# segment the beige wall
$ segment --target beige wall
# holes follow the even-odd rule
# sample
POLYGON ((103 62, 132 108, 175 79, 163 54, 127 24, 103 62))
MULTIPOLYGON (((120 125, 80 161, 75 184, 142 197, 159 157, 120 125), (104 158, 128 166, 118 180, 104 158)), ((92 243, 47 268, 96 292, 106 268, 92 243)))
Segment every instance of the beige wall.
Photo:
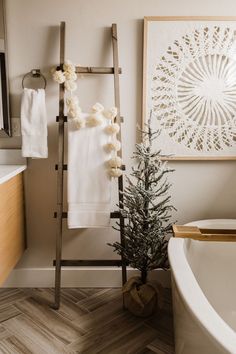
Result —
MULTIPOLYGON (((123 127, 124 162, 130 167, 129 157, 133 151, 136 138, 136 123, 140 121, 141 113, 142 51, 142 20, 145 15, 228 15, 236 14, 236 2, 232 0, 201 0, 197 1, 181 0, 98 0, 7 0, 7 18, 9 57, 9 67, 12 116, 19 118, 22 75, 34 68, 40 68, 48 78, 47 95, 47 103, 49 134, 49 158, 45 160, 30 160, 26 176, 27 226, 28 230, 28 250, 18 267, 47 267, 53 264, 56 225, 53 215, 56 204, 56 174, 53 167, 57 160, 57 126, 54 119, 58 112, 58 86, 51 81, 48 72, 50 67, 58 63, 59 51, 58 23, 63 19, 67 23, 66 46, 66 57, 80 65, 111 65, 110 25, 114 22, 118 23, 120 62, 124 72, 121 78, 121 110, 125 120, 123 127)), ((173 202, 178 210, 174 218, 183 223, 192 220, 208 218, 234 218, 236 214, 236 162, 176 162, 171 164, 176 170, 172 177, 173 186, 172 190, 173 202)), ((116 239, 117 233, 111 230, 65 231, 64 244, 64 257, 105 258, 114 257, 112 250, 105 243, 116 239)), ((80 79, 78 92, 82 108, 86 109, 97 100, 106 105, 113 104, 113 88, 111 78, 88 78, 80 79)), ((0 139, 0 148, 20 146, 20 138, 0 139)))

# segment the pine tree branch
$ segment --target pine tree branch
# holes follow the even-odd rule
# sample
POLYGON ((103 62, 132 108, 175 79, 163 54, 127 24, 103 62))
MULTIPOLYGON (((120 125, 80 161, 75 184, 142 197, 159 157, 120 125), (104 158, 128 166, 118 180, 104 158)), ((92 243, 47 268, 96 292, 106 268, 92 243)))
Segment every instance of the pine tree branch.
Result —
MULTIPOLYGON (((120 211, 125 218, 125 227, 123 231, 123 235, 125 240, 125 248, 119 241, 109 245, 113 247, 114 251, 123 256, 127 264, 140 270, 144 274, 153 269, 159 267, 166 268, 167 264, 167 238, 171 231, 171 222, 170 224, 171 212, 176 209, 170 203, 170 197, 168 194, 171 185, 167 180, 168 174, 173 172, 173 169, 169 169, 166 162, 162 161, 161 151, 157 151, 153 150, 153 143, 160 132, 152 132, 149 123, 142 132, 144 141, 140 144, 136 144, 136 150, 132 157, 137 161, 136 166, 132 168, 131 176, 126 178, 127 185, 122 194, 124 200, 120 204, 120 211)), ((120 224, 118 221, 114 229, 120 231, 120 224)))

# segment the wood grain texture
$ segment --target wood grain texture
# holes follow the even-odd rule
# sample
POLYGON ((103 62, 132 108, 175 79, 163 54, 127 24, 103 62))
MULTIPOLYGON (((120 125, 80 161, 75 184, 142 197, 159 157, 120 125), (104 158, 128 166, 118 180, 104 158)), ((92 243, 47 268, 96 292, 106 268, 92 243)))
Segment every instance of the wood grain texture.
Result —
POLYGON ((155 339, 154 341, 147 345, 147 348, 155 352, 155 353, 164 354, 162 353, 170 354, 174 354, 173 344, 164 343, 166 342, 159 339, 155 339))
POLYGON ((12 289, 0 289, 0 309, 5 308, 17 302, 17 301, 22 300, 26 298, 26 296, 23 291, 22 291, 19 289, 10 288, 12 289))
POLYGON ((148 18, 146 17, 144 18, 143 33, 143 68, 142 87, 142 120, 141 129, 144 130, 145 126, 145 125, 148 121, 148 117, 146 117, 146 109, 147 107, 146 98, 147 82, 146 84, 147 70, 147 36, 148 18))
POLYGON ((49 309, 47 305, 42 304, 33 298, 29 298, 20 302, 15 305, 20 311, 26 315, 40 327, 48 329, 55 337, 65 344, 69 344, 71 342, 75 341, 80 336, 85 333, 77 326, 73 323, 69 321, 53 310, 49 309))
MULTIPOLYGON (((64 83, 59 85, 59 104, 58 137, 58 161, 57 184, 57 216, 58 214, 57 222, 56 245, 56 258, 55 281, 55 295, 54 308, 58 310, 60 303, 61 274, 61 265, 62 245, 63 223, 62 217, 63 213, 63 190, 64 172, 63 168, 64 164, 64 127, 64 93, 64 83)), ((65 60, 65 42, 66 26, 65 22, 61 22, 60 27, 60 68, 63 69, 63 64, 65 60)))
MULTIPOLYGON (((113 23, 111 28, 112 38, 113 57, 114 75, 114 91, 115 105, 117 108, 117 115, 114 120, 115 123, 119 124, 120 128, 119 133, 118 131, 117 137, 118 141, 122 141, 121 127, 120 102, 120 94, 119 71, 119 61, 118 46, 118 42, 117 25, 113 23)), ((124 218, 122 214, 123 204, 123 173, 118 179, 118 192, 120 212, 119 217, 120 241, 123 248, 125 247, 124 228, 124 218)), ((122 253, 121 252, 122 270, 122 284, 124 285, 127 280, 127 274, 126 263, 122 253)), ((118 156, 122 159, 122 144, 121 148, 118 152, 118 156)))
MULTIPOLYGON (((76 73, 79 74, 113 74, 114 72, 114 68, 112 67, 85 67, 77 66, 76 69, 76 73)), ((119 74, 123 73, 122 72, 121 68, 118 69, 119 74)))
POLYGON ((113 300, 112 302, 108 302, 91 313, 89 313, 83 317, 79 324, 81 328, 82 328, 86 331, 89 331, 98 326, 102 323, 109 323, 115 317, 117 317, 123 313, 123 300, 121 296, 117 297, 119 298, 113 300))
POLYGON ((23 189, 23 174, 21 173, 2 184, 0 184, 0 257, 1 261, 0 270, 0 284, 2 284, 21 257, 25 249, 24 222, 24 212, 23 189))
POLYGON ((178 157, 173 156, 165 157, 161 158, 161 160, 166 161, 172 161, 176 162, 181 161, 181 162, 194 161, 234 161, 236 160, 236 156, 176 156, 178 157))
POLYGON ((9 333, 1 324, 0 327, 0 341, 4 339, 9 337, 10 335, 11 337, 11 333, 9 333))
POLYGON ((112 301, 119 296, 119 297, 122 296, 122 293, 120 289, 103 289, 103 290, 85 299, 80 301, 80 305, 85 308, 89 311, 91 312, 95 310, 101 306, 108 303, 112 301))
POLYGON ((130 332, 136 328, 140 326, 140 322, 142 323, 143 321, 132 316, 127 312, 123 312, 120 316, 113 318, 113 320, 107 323, 102 326, 98 326, 91 331, 87 334, 81 337, 69 347, 77 352, 90 353, 103 351, 106 348, 110 347, 114 341, 120 340, 126 334, 130 332))
POLYGON ((227 242, 236 242, 236 230, 232 230, 210 229, 201 229, 197 227, 193 226, 175 225, 173 225, 173 227, 174 237, 179 238, 188 238, 196 240, 205 241, 227 242))
POLYGON ((149 343, 155 338, 156 334, 155 330, 144 325, 142 325, 137 327, 137 328, 130 332, 125 332, 123 336, 121 338, 117 339, 110 344, 109 347, 105 347, 103 350, 97 352, 97 353, 102 354, 112 353, 121 354, 125 353, 134 354, 141 354, 148 344, 149 343))
MULTIPOLYGON (((61 296, 61 304, 59 310, 53 311, 57 314, 60 314, 62 317, 67 319, 71 321, 75 321, 79 324, 82 319, 82 317, 88 313, 88 311, 84 308, 71 301, 62 293, 61 296)), ((54 295, 54 291, 51 289, 40 289, 34 288, 36 289, 27 289, 23 291, 30 296, 32 296, 35 300, 41 304, 46 304, 44 305, 50 306, 53 301, 54 295)))
POLYGON ((34 353, 28 349, 17 337, 13 336, 9 336, 9 337, 1 341, 0 348, 1 353, 6 354, 29 354, 34 353))
POLYGON ((67 299, 73 303, 76 303, 85 298, 86 298, 87 295, 79 289, 75 288, 68 288, 66 289, 61 289, 61 292, 62 296, 66 297, 67 299))
POLYGON ((10 305, 6 307, 0 309, 0 322, 3 322, 11 318, 15 317, 20 314, 22 313, 13 305, 10 305))
POLYGON ((164 292, 164 305, 161 311, 146 319, 135 317, 127 311, 123 310, 121 289, 91 289, 63 288, 61 294, 61 306, 59 311, 54 310, 48 305, 54 301, 54 289, 0 289, 0 317, 2 321, 0 325, 0 353, 7 354, 73 354, 77 353, 86 354, 149 354, 153 353, 166 354, 174 354, 173 328, 171 304, 171 294, 167 288, 164 292))
MULTIPOLYGON (((44 328, 38 327, 36 323, 27 316, 22 315, 6 321, 3 325, 7 330, 13 334, 16 338, 20 338, 20 342, 26 347, 29 353, 41 354, 50 353, 67 353, 63 343, 58 340, 48 331, 44 328)), ((0 351, 1 349, 1 342, 0 344, 0 351)))
POLYGON ((146 21, 236 21, 236 16, 145 16, 144 19, 146 21))

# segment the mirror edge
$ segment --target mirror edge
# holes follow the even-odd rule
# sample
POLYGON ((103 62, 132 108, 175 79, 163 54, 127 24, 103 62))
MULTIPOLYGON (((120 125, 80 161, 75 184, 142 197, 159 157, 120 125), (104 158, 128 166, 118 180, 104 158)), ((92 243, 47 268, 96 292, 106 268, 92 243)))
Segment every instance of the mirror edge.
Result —
POLYGON ((6 23, 6 0, 2 0, 3 9, 2 10, 3 16, 4 34, 5 46, 5 50, 3 62, 3 63, 0 64, 3 65, 5 69, 5 77, 6 75, 5 84, 3 90, 4 92, 5 90, 5 95, 6 103, 5 107, 4 128, 0 130, 0 138, 4 138, 11 137, 12 135, 11 127, 10 110, 10 104, 9 85, 8 64, 8 49, 6 23))

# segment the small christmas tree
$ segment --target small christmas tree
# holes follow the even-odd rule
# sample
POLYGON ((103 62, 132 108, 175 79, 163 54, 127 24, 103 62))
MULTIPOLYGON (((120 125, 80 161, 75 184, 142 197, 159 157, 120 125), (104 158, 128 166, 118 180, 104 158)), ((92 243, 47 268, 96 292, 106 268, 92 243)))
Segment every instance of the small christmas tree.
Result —
MULTIPOLYGON (((127 264, 141 271, 141 283, 146 284, 148 271, 158 268, 167 269, 167 237, 171 230, 171 222, 170 224, 171 212, 175 209, 170 203, 170 195, 168 195, 170 184, 167 180, 167 176, 172 170, 166 167, 166 163, 160 158, 163 157, 160 151, 153 151, 152 141, 159 135, 159 132, 152 132, 150 126, 150 120, 146 127, 146 131, 142 131, 143 137, 143 142, 136 145, 136 151, 132 156, 138 161, 137 166, 132 169, 131 178, 127 178, 127 186, 124 190, 123 195, 123 201, 120 210, 125 218, 124 236, 125 242, 125 247, 119 242, 110 244, 118 254, 123 256, 127 264)), ((120 229, 119 223, 116 229, 120 229)))

